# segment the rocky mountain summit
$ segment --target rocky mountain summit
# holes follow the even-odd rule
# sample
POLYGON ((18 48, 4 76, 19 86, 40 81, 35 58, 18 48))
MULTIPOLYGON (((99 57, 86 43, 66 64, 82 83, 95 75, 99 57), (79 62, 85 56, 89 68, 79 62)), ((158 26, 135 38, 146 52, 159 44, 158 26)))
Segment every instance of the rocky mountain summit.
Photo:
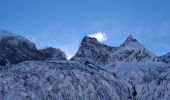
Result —
POLYGON ((21 36, 16 35, 8 31, 0 30, 0 81, 0 100, 169 100, 170 96, 170 68, 169 64, 170 62, 169 58, 170 58, 169 53, 163 56, 158 57, 142 45, 131 35, 119 46, 115 47, 109 46, 101 43, 96 39, 91 37, 85 36, 81 43, 80 47, 74 57, 69 60, 66 59, 66 54, 59 49, 49 47, 41 50, 37 49, 35 44, 27 39, 21 36))
POLYGON ((35 44, 27 39, 21 36, 16 35, 10 32, 2 30, 0 30, 0 65, 4 66, 8 63, 14 64, 25 61, 32 60, 38 60, 55 59, 66 59, 66 56, 64 52, 58 49, 52 48, 48 48, 40 50, 37 49, 35 44))
POLYGON ((114 58, 116 56, 118 57, 116 57, 118 61, 122 61, 129 62, 133 61, 140 62, 159 61, 157 57, 151 52, 145 48, 131 35, 129 35, 127 39, 126 38, 125 42, 118 47, 116 52, 113 53, 114 58))
POLYGON ((158 59, 158 57, 151 52, 145 48, 131 35, 128 36, 128 37, 120 46, 116 47, 108 46, 101 43, 97 41, 97 39, 90 37, 85 36, 81 43, 81 44, 75 56, 70 60, 75 61, 76 61, 89 65, 94 65, 94 67, 99 67, 103 69, 107 70, 111 72, 114 71, 114 68, 119 66, 119 64, 125 64, 125 63, 129 65, 130 62, 136 63, 141 65, 142 62, 142 64, 153 63, 163 63, 162 61, 158 59))
POLYGON ((106 65, 110 62, 108 62, 111 54, 116 51, 117 48, 115 47, 108 46, 101 43, 96 40, 98 39, 91 37, 85 36, 81 43, 81 44, 77 52, 73 58, 70 60, 75 61, 86 64, 87 65, 96 65, 93 67, 97 67, 104 68, 102 67, 106 65))

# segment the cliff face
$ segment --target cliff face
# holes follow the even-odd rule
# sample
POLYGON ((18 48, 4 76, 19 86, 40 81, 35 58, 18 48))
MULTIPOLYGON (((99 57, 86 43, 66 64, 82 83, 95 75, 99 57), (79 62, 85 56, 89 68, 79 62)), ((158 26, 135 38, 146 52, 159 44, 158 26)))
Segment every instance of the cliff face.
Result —
POLYGON ((97 39, 90 37, 85 36, 81 43, 81 44, 76 54, 71 60, 74 61, 80 62, 85 64, 88 65, 94 65, 94 67, 98 67, 103 68, 108 64, 109 64, 109 60, 110 56, 116 49, 116 47, 113 47, 105 45, 97 41, 97 39))
POLYGON ((66 59, 65 53, 62 51, 58 49, 53 48, 49 48, 42 50, 37 50, 37 49, 34 43, 30 41, 23 37, 19 36, 7 31, 1 30, 0 33, 0 65, 6 65, 8 63, 14 64, 25 61, 32 60, 43 60, 56 58, 57 59, 66 59))

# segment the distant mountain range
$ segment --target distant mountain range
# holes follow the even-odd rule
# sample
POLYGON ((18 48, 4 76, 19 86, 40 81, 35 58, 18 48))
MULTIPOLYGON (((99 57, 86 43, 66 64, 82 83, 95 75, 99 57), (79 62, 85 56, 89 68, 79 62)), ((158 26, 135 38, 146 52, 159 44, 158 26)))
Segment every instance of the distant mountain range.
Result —
POLYGON ((142 45, 131 35, 118 47, 114 47, 103 44, 97 41, 97 39, 91 37, 85 36, 81 43, 80 47, 74 57, 69 60, 66 59, 66 54, 62 50, 50 47, 44 49, 38 50, 35 44, 27 39, 23 37, 4 30, 0 30, 0 96, 0 100, 169 100, 170 96, 170 53, 159 57, 154 54, 142 45))

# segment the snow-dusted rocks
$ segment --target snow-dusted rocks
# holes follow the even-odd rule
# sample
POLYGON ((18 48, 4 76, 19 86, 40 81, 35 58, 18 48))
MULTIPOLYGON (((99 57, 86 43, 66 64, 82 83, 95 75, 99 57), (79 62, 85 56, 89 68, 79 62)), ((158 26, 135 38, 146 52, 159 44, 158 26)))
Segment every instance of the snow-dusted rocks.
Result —
POLYGON ((133 84, 134 85, 137 92, 137 96, 138 100, 169 100, 170 96, 170 67, 158 67, 153 69, 147 70, 142 70, 144 69, 138 70, 136 70, 132 71, 126 75, 125 76, 124 80, 126 80, 128 82, 133 84))
POLYGON ((170 52, 164 55, 159 57, 160 60, 168 64, 170 64, 170 52))
POLYGON ((109 62, 109 56, 117 49, 114 47, 108 46, 101 43, 97 41, 98 40, 92 37, 85 36, 81 43, 81 44, 76 54, 71 60, 73 61, 77 61, 83 63, 87 65, 94 65, 94 67, 106 68, 104 66, 108 65, 109 64, 108 60, 109 62))
MULTIPOLYGON (((0 55, 3 60, 7 60, 11 62, 12 63, 18 63, 26 60, 30 60, 35 58, 39 55, 37 55, 37 51, 34 43, 33 43, 25 38, 14 34, 7 31, 1 30, 0 33, 0 55)), ((2 62, 1 65, 4 65, 2 62)))
POLYGON ((59 49, 54 48, 50 47, 40 50, 39 51, 40 54, 43 59, 47 59, 58 60, 64 60, 65 59, 66 61, 66 54, 62 51, 59 49))
POLYGON ((37 49, 34 43, 25 38, 21 36, 16 35, 10 32, 2 30, 0 30, 0 65, 4 66, 5 65, 9 62, 12 64, 14 64, 25 61, 32 60, 40 60, 53 59, 64 59, 66 58, 64 52, 60 51, 62 50, 52 48, 48 48, 43 50, 37 50, 37 49))
POLYGON ((117 47, 113 47, 105 45, 97 41, 97 39, 89 37, 84 37, 80 46, 76 54, 71 60, 80 62, 85 64, 96 65, 92 67, 96 67, 96 66, 106 70, 110 72, 113 72, 115 68, 119 70, 120 69, 124 69, 128 68, 128 69, 130 68, 125 66, 129 65, 128 66, 131 64, 135 66, 134 68, 138 66, 144 65, 147 66, 149 62, 149 65, 156 66, 153 64, 157 63, 161 63, 163 62, 159 61, 158 57, 152 53, 148 50, 143 47, 132 35, 129 35, 129 36, 122 45, 121 45, 117 47), (122 68, 123 67, 125 68, 122 68))
POLYGON ((145 48, 134 38, 132 37, 134 36, 130 35, 129 36, 122 45, 121 44, 113 54, 112 56, 118 58, 115 60, 119 61, 130 62, 134 61, 137 62, 152 62, 156 61, 155 62, 159 61, 157 57, 155 56, 157 55, 155 55, 145 48))
POLYGON ((42 62, 38 61, 24 62, 13 66, 7 70, 1 70, 0 73, 0 100, 129 100, 133 100, 133 95, 131 95, 127 86, 127 85, 122 82, 118 79, 117 79, 111 74, 104 71, 97 70, 93 68, 87 66, 83 64, 71 61, 65 61, 56 61, 54 62, 50 61, 46 61, 42 62))

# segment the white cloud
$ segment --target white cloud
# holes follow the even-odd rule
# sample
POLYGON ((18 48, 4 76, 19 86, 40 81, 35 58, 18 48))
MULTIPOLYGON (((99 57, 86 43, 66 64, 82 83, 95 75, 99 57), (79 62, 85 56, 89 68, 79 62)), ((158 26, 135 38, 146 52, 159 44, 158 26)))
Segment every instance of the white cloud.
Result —
POLYGON ((68 61, 69 60, 73 57, 73 55, 66 53, 66 57, 68 61))
POLYGON ((97 40, 101 42, 107 40, 108 38, 105 33, 100 32, 96 32, 98 33, 91 34, 88 36, 96 38, 97 40))

